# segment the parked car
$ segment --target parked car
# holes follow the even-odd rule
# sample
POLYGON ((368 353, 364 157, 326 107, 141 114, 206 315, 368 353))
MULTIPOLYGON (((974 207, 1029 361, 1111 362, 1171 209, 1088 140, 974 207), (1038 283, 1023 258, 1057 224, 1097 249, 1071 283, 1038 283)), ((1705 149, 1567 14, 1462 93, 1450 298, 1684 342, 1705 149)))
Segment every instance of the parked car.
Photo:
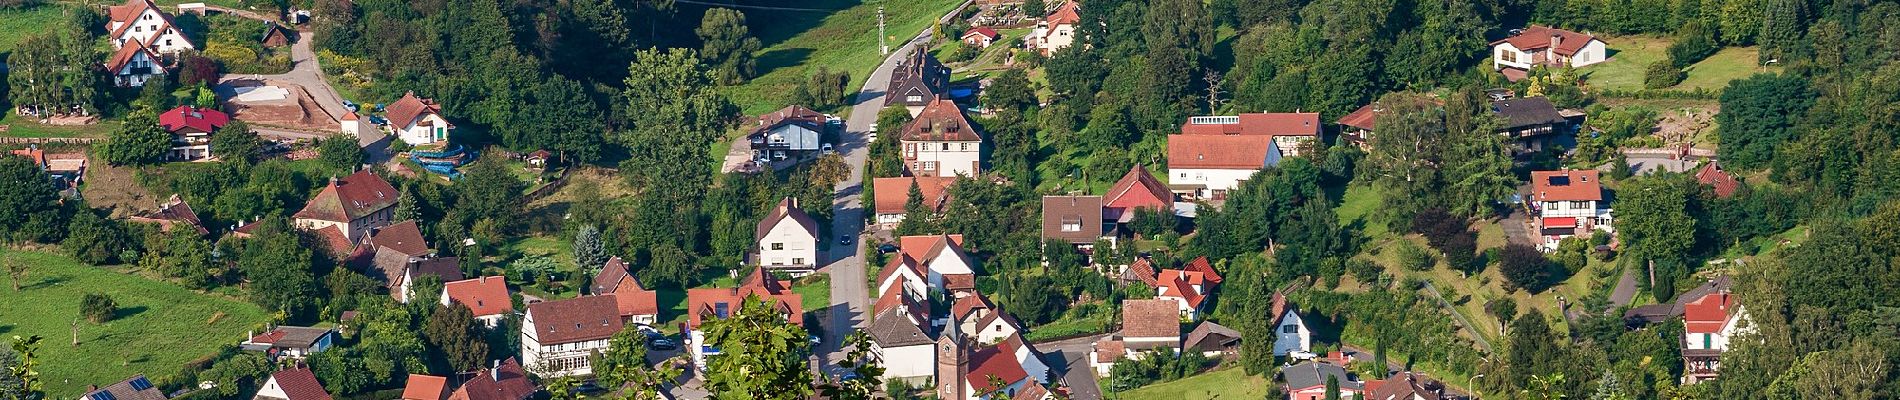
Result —
POLYGON ((648 340, 648 347, 652 350, 674 350, 678 349, 678 344, 672 340, 663 338, 654 339, 653 337, 648 340))
POLYGON ((885 254, 897 252, 900 248, 894 244, 890 243, 883 243, 885 244, 880 244, 877 248, 880 253, 885 253, 885 254))
POLYGON ((1318 354, 1308 351, 1293 351, 1288 353, 1288 357, 1294 360, 1310 360, 1318 358, 1318 354))
POLYGON ((848 245, 852 243, 852 237, 849 235, 841 235, 839 241, 839 245, 848 245))
POLYGON ((833 145, 830 143, 825 143, 821 145, 821 153, 826 155, 835 154, 836 152, 833 145))

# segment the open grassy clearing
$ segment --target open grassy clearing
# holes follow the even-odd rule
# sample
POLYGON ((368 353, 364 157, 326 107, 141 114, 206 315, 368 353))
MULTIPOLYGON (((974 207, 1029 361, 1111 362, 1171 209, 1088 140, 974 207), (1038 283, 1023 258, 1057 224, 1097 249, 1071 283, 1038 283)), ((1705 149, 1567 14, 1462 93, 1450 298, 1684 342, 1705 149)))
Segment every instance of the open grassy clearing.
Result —
MULTIPOLYGON (((0 116, 0 126, 7 126, 6 130, 0 133, 0 137, 39 138, 64 138, 68 137, 87 138, 100 138, 107 137, 120 126, 121 122, 114 120, 109 120, 90 125, 53 125, 43 124, 29 117, 25 117, 11 112, 7 112, 0 116)), ((4 15, 0 15, 0 26, 6 23, 4 15)))
POLYGON ((877 13, 880 6, 885 10, 888 44, 895 49, 955 7, 959 2, 950 0, 869 1, 849 0, 800 2, 796 7, 837 10, 832 12, 772 11, 746 10, 754 31, 765 45, 757 55, 759 76, 744 84, 725 89, 725 94, 748 115, 760 114, 785 106, 790 100, 795 87, 803 84, 819 65, 848 68, 854 90, 885 57, 879 53, 877 31, 877 13))
POLYGON ((1229 399, 1261 399, 1273 390, 1273 382, 1264 377, 1246 375, 1243 369, 1235 367, 1226 368, 1200 374, 1169 382, 1151 385, 1115 395, 1116 398, 1131 400, 1229 399))
POLYGON ((44 5, 22 10, 0 10, 0 53, 6 53, 11 51, 28 36, 54 31, 53 27, 59 24, 63 17, 64 7, 52 5, 44 5))
POLYGON ((88 384, 107 385, 141 373, 160 377, 178 370, 181 365, 216 353, 220 347, 241 342, 248 331, 262 328, 268 317, 263 310, 249 303, 213 295, 200 294, 169 283, 145 279, 105 268, 86 266, 73 259, 46 251, 0 250, 0 257, 27 264, 30 272, 17 294, 5 286, 5 301, 0 301, 0 333, 8 337, 38 335, 46 338, 40 347, 41 371, 50 398, 73 398, 83 393, 88 384), (99 325, 81 320, 77 323, 79 346, 72 346, 73 328, 83 296, 88 293, 103 293, 112 297, 118 305, 117 319, 99 325))
MULTIPOLYGON (((1607 44, 1611 55, 1607 61, 1579 69, 1593 88, 1626 91, 1642 90, 1645 71, 1650 64, 1668 59, 1667 49, 1673 42, 1672 38, 1650 35, 1602 37, 1607 44)), ((1780 72, 1780 66, 1761 67, 1757 60, 1759 50, 1755 47, 1731 47, 1723 49, 1711 56, 1686 68, 1687 76, 1684 81, 1668 89, 1690 91, 1700 89, 1720 90, 1731 80, 1738 79, 1760 72, 1780 72)))

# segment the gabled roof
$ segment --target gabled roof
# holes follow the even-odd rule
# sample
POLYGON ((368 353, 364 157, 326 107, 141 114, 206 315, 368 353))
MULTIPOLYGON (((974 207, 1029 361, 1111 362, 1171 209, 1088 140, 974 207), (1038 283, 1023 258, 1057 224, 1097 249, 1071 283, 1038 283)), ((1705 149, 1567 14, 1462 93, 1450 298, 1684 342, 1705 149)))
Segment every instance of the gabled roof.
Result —
POLYGON ((1214 269, 1206 256, 1200 256, 1183 265, 1182 269, 1188 271, 1199 272, 1205 277, 1206 281, 1214 284, 1218 284, 1222 282, 1222 278, 1218 272, 1214 269))
POLYGON ((1298 310, 1297 307, 1290 303, 1282 293, 1274 293, 1271 298, 1270 317, 1270 324, 1277 327, 1282 321, 1286 315, 1291 314, 1297 315, 1298 310))
POLYGON ((614 294, 621 317, 630 317, 636 315, 658 315, 657 291, 645 289, 637 279, 629 273, 625 262, 616 256, 612 258, 603 266, 601 274, 595 277, 591 294, 614 294))
POLYGON ((1505 121, 1503 128, 1508 130, 1535 126, 1563 124, 1569 122, 1546 97, 1524 97, 1493 102, 1492 109, 1498 115, 1504 117, 1505 121))
POLYGON ((125 66, 135 59, 137 55, 143 54, 156 65, 157 56, 137 38, 133 38, 122 45, 114 53, 106 65, 106 69, 109 73, 116 74, 123 70, 125 66))
POLYGON ((347 222, 364 217, 386 208, 395 206, 399 199, 400 193, 386 181, 367 170, 360 170, 344 178, 334 179, 293 216, 297 218, 341 222, 347 222))
MULTIPOLYGON (((162 23, 156 32, 161 33, 173 29, 177 26, 171 14, 165 12, 150 0, 128 0, 125 4, 117 6, 110 6, 108 10, 109 21, 107 27, 110 28, 113 23, 119 23, 118 27, 109 32, 108 38, 120 38, 134 25, 135 19, 148 10, 155 12, 161 19, 162 23)), ((180 34, 179 38, 189 41, 187 36, 180 34)))
MULTIPOLYGON (((314 231, 315 236, 327 247, 328 253, 334 256, 347 256, 355 249, 355 245, 350 240, 347 235, 340 229, 340 225, 333 225, 314 231)), ((254 226, 258 224, 250 224, 249 226, 254 226)), ((244 230, 240 227, 240 231, 244 230)))
POLYGON ((1740 182, 1733 176, 1719 167, 1717 162, 1711 161, 1698 170, 1695 175, 1695 179, 1700 183, 1711 186, 1718 198, 1728 198, 1739 188, 1740 182))
POLYGON ((1178 134, 1168 136, 1168 166, 1172 169, 1192 168, 1205 169, 1264 169, 1272 153, 1278 151, 1272 136, 1260 135, 1198 135, 1178 134))
POLYGON ((1043 18, 1044 22, 1053 27, 1059 25, 1074 24, 1080 21, 1078 10, 1079 6, 1076 1, 1068 0, 1057 6, 1058 7, 1043 18))
MULTIPOLYGON (((1104 197, 1104 207, 1123 209, 1130 209, 1142 207, 1151 207, 1159 209, 1170 209, 1173 204, 1173 196, 1166 184, 1160 181, 1141 165, 1137 164, 1131 167, 1129 171, 1112 186, 1104 197)), ((1125 220, 1131 217, 1121 217, 1125 220)))
POLYGON ((228 115, 215 109, 202 108, 186 105, 188 106, 179 106, 159 115, 159 125, 168 132, 177 133, 194 131, 198 132, 209 133, 229 123, 230 119, 228 115))
POLYGON ((404 389, 400 399, 405 400, 444 400, 449 393, 446 377, 412 373, 407 376, 404 389))
POLYGON ((794 198, 787 197, 782 200, 758 223, 755 234, 755 240, 763 240, 778 224, 786 222, 794 223, 809 236, 817 239, 818 229, 817 222, 798 206, 794 198))
POLYGON ((909 188, 913 183, 918 187, 925 206, 935 212, 941 212, 949 203, 949 189, 956 181, 957 177, 891 177, 873 179, 874 210, 878 214, 903 214, 909 198, 909 188))
POLYGON ((980 142, 984 139, 977 133, 975 128, 963 113, 960 106, 948 99, 937 99, 924 106, 923 110, 910 122, 905 126, 900 134, 900 141, 925 141, 938 142, 945 141, 968 142, 980 142))
POLYGON ((1683 315, 1686 333, 1719 333, 1728 322, 1730 309, 1734 306, 1731 295, 1725 291, 1705 295, 1684 304, 1683 315))
POLYGON ((334 329, 292 326, 279 326, 272 330, 250 338, 251 343, 277 348, 308 348, 313 347, 323 338, 333 333, 334 329))
POLYGON ((1236 116, 1206 116, 1192 117, 1181 126, 1181 133, 1189 135, 1249 135, 1317 137, 1322 129, 1318 113, 1243 113, 1236 116))
POLYGON ((1508 43, 1520 50, 1527 51, 1542 49, 1549 49, 1558 54, 1568 56, 1573 55, 1588 45, 1589 41, 1598 40, 1592 35, 1539 25, 1533 25, 1523 29, 1517 34, 1507 38, 1492 42, 1493 46, 1504 43, 1508 43))
MULTIPOLYGON (((893 275, 897 275, 903 271, 909 271, 914 275, 919 278, 927 276, 927 272, 923 267, 921 262, 907 255, 899 253, 896 257, 892 257, 880 272, 877 278, 877 284, 881 286, 887 281, 891 279, 893 275)), ((902 278, 898 282, 894 282, 893 285, 902 283, 902 278)), ((888 290, 883 287, 879 287, 880 290, 888 290)))
POLYGON ((903 104, 912 106, 923 105, 910 101, 909 96, 919 96, 923 102, 934 101, 948 83, 948 70, 930 53, 919 47, 907 56, 905 60, 893 69, 887 91, 884 96, 884 105, 903 104))
POLYGON ((967 384, 977 393, 987 392, 997 388, 989 382, 989 377, 994 376, 1006 384, 1012 384, 1028 377, 1027 373, 1012 353, 998 345, 974 350, 970 355, 970 369, 965 378, 967 384))
POLYGON ((1237 345, 1242 335, 1236 330, 1208 321, 1203 321, 1186 335, 1183 349, 1199 349, 1205 351, 1216 351, 1237 345))
POLYGON ((494 315, 503 315, 514 311, 511 298, 504 278, 497 276, 484 276, 475 278, 444 283, 444 290, 449 300, 462 304, 470 308, 474 316, 478 317, 494 315))
POLYGON ((79 398, 83 400, 93 400, 97 399, 110 400, 168 400, 166 394, 160 389, 155 387, 144 375, 140 374, 126 380, 88 392, 79 398))
POLYGON ((298 367, 278 371, 272 374, 270 380, 276 382, 277 386, 288 396, 287 400, 331 400, 332 398, 322 386, 308 367, 298 367))
POLYGON ((1178 306, 1174 301, 1162 299, 1131 299, 1123 301, 1122 336, 1128 338, 1174 338, 1178 341, 1181 336, 1180 320, 1178 306))
POLYGON ((1041 224, 1043 238, 1058 239, 1071 243, 1093 243, 1103 235, 1104 230, 1103 219, 1104 213, 1102 196, 1043 196, 1041 224), (1065 231, 1064 227, 1072 224, 1080 227, 1078 231, 1065 231))
POLYGON ((1157 273, 1152 264, 1152 261, 1146 257, 1138 257, 1135 261, 1131 262, 1128 267, 1124 272, 1124 280, 1138 281, 1142 282, 1152 288, 1158 286, 1157 273))
POLYGON ((600 273, 593 278, 589 294, 600 294, 613 293, 620 284, 624 282, 621 278, 630 277, 630 272, 627 264, 620 256, 612 256, 602 267, 600 273))
POLYGON ((1026 385, 1011 398, 1011 400, 1042 400, 1051 397, 1051 395, 1047 388, 1039 384, 1031 384, 1026 385))
POLYGON ((1338 124, 1355 128, 1371 131, 1375 129, 1376 121, 1379 114, 1383 112, 1383 108, 1376 103, 1365 105, 1346 115, 1341 117, 1337 122, 1338 124))
POLYGON ((35 166, 45 168, 48 164, 45 153, 45 151, 35 147, 35 148, 16 149, 9 152, 11 154, 25 157, 33 162, 35 166))
POLYGON ((963 38, 967 38, 973 36, 979 36, 993 40, 1000 37, 999 33, 991 27, 984 26, 982 27, 977 27, 970 29, 960 37, 963 38))
POLYGON ((449 400, 523 400, 533 395, 537 389, 524 369, 515 358, 509 357, 496 365, 478 372, 473 379, 466 382, 449 396, 449 400))
POLYGON ((440 105, 429 99, 417 97, 412 90, 405 93, 403 97, 385 107, 386 115, 391 126, 399 128, 409 125, 421 117, 431 114, 440 114, 441 110, 440 105))
POLYGON ((527 312, 528 318, 533 320, 536 340, 542 345, 570 343, 592 340, 606 339, 623 328, 623 323, 619 315, 615 300, 611 294, 600 296, 586 296, 570 299, 547 301, 529 304, 527 312))
MULTIPOLYGON (((962 246, 964 240, 961 234, 945 235, 928 235, 906 236, 899 238, 899 251, 905 256, 917 260, 927 271, 935 269, 931 263, 947 252, 963 261, 966 265, 970 265, 970 257, 962 246)), ((945 274, 946 281, 950 280, 950 274, 945 274)), ((947 282, 946 286, 950 286, 947 282)))
POLYGON ((1178 298, 1184 300, 1190 308, 1199 309, 1206 296, 1205 292, 1210 285, 1202 272, 1172 269, 1162 269, 1157 276, 1159 292, 1158 297, 1169 298, 1178 298), (1196 285, 1201 286, 1201 290, 1194 289, 1196 285))
MULTIPOLYGON (((930 345, 935 341, 926 333, 924 329, 910 319, 905 313, 916 313, 913 309, 894 307, 879 307, 875 313, 870 325, 864 329, 880 347, 887 348, 920 345, 930 345)), ((891 300, 912 304, 908 307, 916 306, 905 296, 893 291, 892 295, 899 300, 891 300)), ((885 303, 885 298, 893 296, 880 296, 879 304, 885 303)), ((922 320, 925 325, 929 323, 927 318, 922 320)))
POLYGON ((740 311, 745 300, 750 296, 756 296, 771 304, 787 317, 789 323, 802 326, 802 296, 789 290, 773 276, 764 272, 763 268, 755 267, 749 275, 736 288, 700 288, 688 289, 688 323, 690 328, 696 329, 709 319, 718 319, 740 311), (720 315, 722 306, 726 315, 720 315))
POLYGON ((423 238, 416 221, 412 220, 406 220, 376 230, 371 234, 368 243, 375 246, 385 247, 408 256, 417 257, 427 256, 432 252, 427 243, 423 238))
POLYGON ((1363 384, 1353 379, 1344 368, 1329 363, 1317 362, 1307 362, 1281 369, 1281 377, 1285 380, 1287 389, 1295 391, 1324 386, 1328 377, 1337 377, 1339 389, 1358 391, 1363 390, 1363 384))
POLYGON ((1559 201, 1597 201, 1603 199, 1600 177, 1600 172, 1596 170, 1573 170, 1565 169, 1556 171, 1535 171, 1531 173, 1532 197, 1534 201, 1546 202, 1559 201))
POLYGON ((158 210, 140 214, 128 220, 140 222, 157 222, 163 231, 168 231, 175 224, 184 224, 202 235, 210 233, 202 224, 194 210, 177 194, 173 194, 167 201, 158 205, 158 210))
POLYGON ((816 132, 822 132, 827 121, 825 115, 799 105, 791 105, 776 111, 759 116, 759 125, 752 130, 751 135, 760 135, 775 128, 786 125, 797 125, 816 132))
POLYGON ((438 257, 415 261, 410 274, 415 277, 434 276, 440 278, 440 282, 450 282, 463 280, 464 276, 460 268, 459 257, 438 257))
POLYGON ((1440 391, 1432 388, 1434 384, 1425 376, 1408 371, 1404 371, 1384 380, 1364 382, 1367 394, 1363 399, 1370 400, 1441 400, 1440 391))

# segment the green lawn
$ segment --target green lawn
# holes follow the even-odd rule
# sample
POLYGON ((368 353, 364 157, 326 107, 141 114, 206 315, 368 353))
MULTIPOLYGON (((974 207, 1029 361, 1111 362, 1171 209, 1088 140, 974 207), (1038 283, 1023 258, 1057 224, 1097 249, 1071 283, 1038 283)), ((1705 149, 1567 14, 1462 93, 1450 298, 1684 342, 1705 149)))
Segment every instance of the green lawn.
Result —
POLYGON ((5 292, 5 300, 0 302, 0 333, 7 337, 37 335, 46 337, 40 348, 41 374, 50 398, 77 398, 89 384, 107 385, 141 373, 154 377, 174 374, 185 363, 215 354, 220 347, 241 342, 248 331, 262 328, 268 317, 259 307, 237 300, 200 294, 175 285, 81 264, 70 258, 45 252, 0 249, 0 255, 29 265, 29 274, 21 292, 5 292), (78 325, 79 346, 71 346, 73 325, 82 297, 88 292, 108 293, 118 305, 117 319, 100 325, 82 321, 78 325))
MULTIPOLYGON (((28 117, 24 117, 12 112, 7 112, 0 116, 0 126, 7 126, 6 131, 0 133, 0 137, 40 138, 70 137, 100 138, 109 136, 121 123, 115 120, 109 120, 90 125, 70 125, 66 126, 42 124, 28 117)), ((0 25, 5 25, 4 16, 0 16, 0 25)))
POLYGON ((755 28, 754 32, 767 45, 758 54, 758 69, 762 75, 742 85, 726 88, 725 94, 748 115, 762 114, 788 105, 795 87, 804 84, 817 67, 842 68, 849 72, 853 91, 885 57, 879 53, 877 33, 877 14, 880 7, 884 10, 889 45, 895 49, 956 6, 959 2, 951 0, 862 1, 831 0, 798 3, 797 7, 838 10, 832 12, 746 11, 755 28))
POLYGON ((1151 385, 1108 397, 1130 400, 1231 399, 1261 399, 1273 390, 1274 384, 1266 377, 1245 375, 1243 368, 1229 367, 1225 369, 1212 371, 1170 382, 1151 385))
POLYGON ((1380 190, 1370 185, 1352 185, 1346 190, 1336 211, 1339 221, 1343 225, 1349 225, 1358 222, 1362 223, 1364 236, 1375 241, 1388 238, 1391 234, 1385 224, 1377 223, 1372 220, 1372 213, 1381 203, 1382 194, 1380 190))
POLYGON ((53 31, 53 27, 59 24, 63 17, 63 7, 57 6, 39 6, 24 10, 0 10, 0 53, 9 52, 28 36, 53 31))
MULTIPOLYGON (((1643 84, 1645 70, 1652 63, 1667 59, 1667 48, 1674 40, 1670 38, 1650 35, 1604 37, 1611 54, 1607 61, 1579 69, 1585 76, 1592 87, 1602 89, 1632 91, 1644 89, 1643 84)), ((1761 68, 1757 59, 1758 51, 1757 47, 1730 47, 1686 68, 1687 78, 1670 90, 1722 89, 1730 80, 1743 78, 1758 72, 1780 72, 1781 66, 1761 68)))

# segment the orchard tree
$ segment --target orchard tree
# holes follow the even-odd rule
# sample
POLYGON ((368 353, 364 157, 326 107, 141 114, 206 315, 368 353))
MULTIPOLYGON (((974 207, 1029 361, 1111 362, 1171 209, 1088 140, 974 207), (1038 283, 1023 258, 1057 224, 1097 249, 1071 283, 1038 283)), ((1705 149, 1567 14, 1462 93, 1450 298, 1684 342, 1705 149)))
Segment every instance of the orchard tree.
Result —
POLYGON ((260 157, 264 143, 255 132, 251 131, 244 121, 232 120, 229 124, 216 130, 213 135, 209 144, 211 153, 221 159, 247 163, 252 163, 260 157))
POLYGON ((750 34, 745 15, 740 11, 727 8, 712 8, 706 12, 699 27, 695 30, 702 43, 700 54, 706 58, 705 62, 715 68, 715 73, 721 82, 727 84, 735 84, 742 83, 755 75, 756 61, 753 56, 761 47, 761 42, 750 34))

